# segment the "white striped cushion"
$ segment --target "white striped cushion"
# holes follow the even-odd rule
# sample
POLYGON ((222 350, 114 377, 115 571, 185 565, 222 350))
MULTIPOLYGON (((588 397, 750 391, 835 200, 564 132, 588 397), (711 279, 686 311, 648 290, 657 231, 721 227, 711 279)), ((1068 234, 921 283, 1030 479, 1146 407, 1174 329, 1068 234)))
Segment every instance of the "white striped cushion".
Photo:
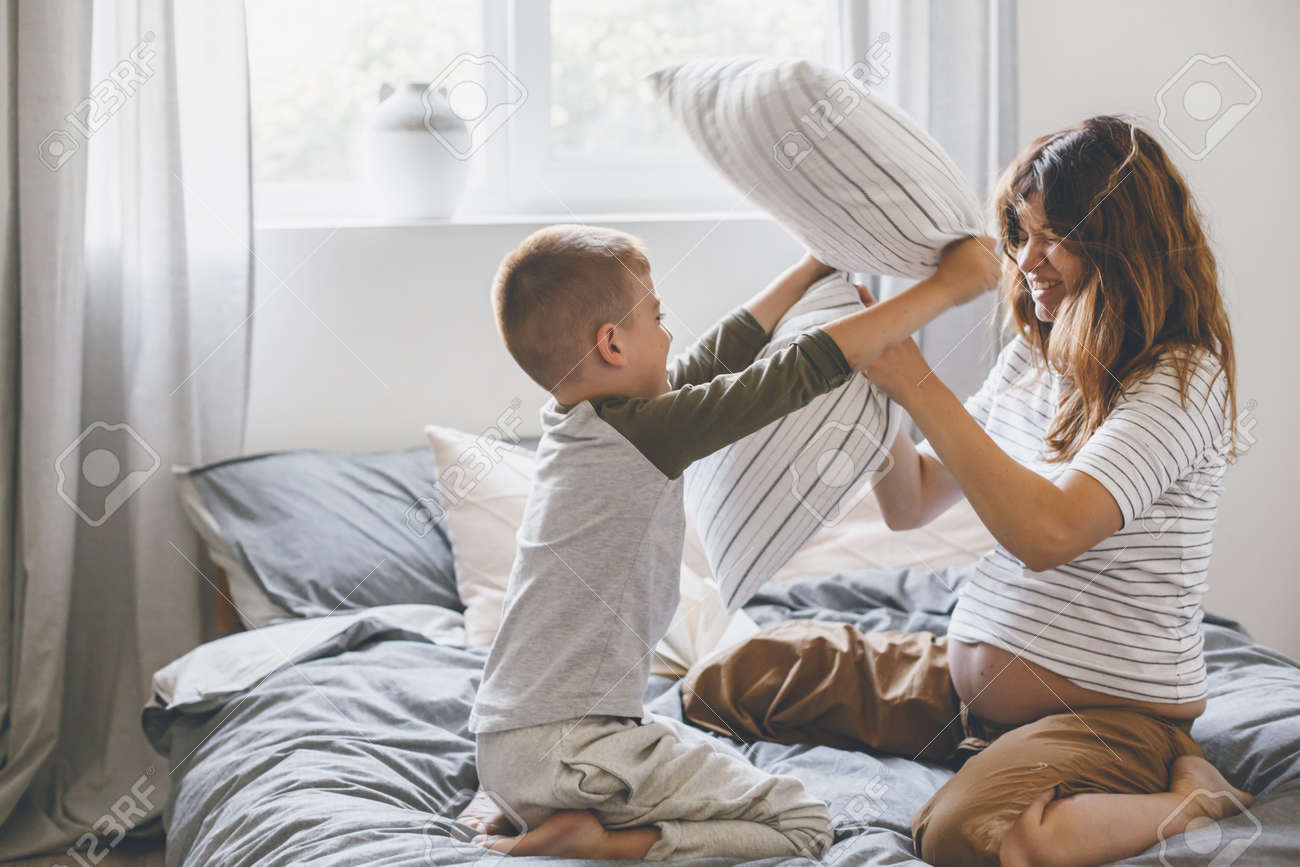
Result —
MULTIPOLYGON (((685 500, 729 612, 743 606, 802 546, 820 526, 837 524, 893 465, 889 449, 899 428, 901 411, 862 376, 853 376, 848 383, 688 468, 685 478, 685 500)), ((799 333, 829 322, 863 307, 855 289, 841 273, 818 281, 783 318, 759 358, 767 357, 788 345, 799 333)))
POLYGON ((938 251, 955 239, 982 231, 981 205, 955 165, 933 139, 900 110, 868 94, 853 78, 806 61, 757 58, 735 58, 692 62, 661 68, 649 77, 695 145, 745 197, 779 221, 823 261, 839 270, 917 278, 929 277, 938 261, 938 251))

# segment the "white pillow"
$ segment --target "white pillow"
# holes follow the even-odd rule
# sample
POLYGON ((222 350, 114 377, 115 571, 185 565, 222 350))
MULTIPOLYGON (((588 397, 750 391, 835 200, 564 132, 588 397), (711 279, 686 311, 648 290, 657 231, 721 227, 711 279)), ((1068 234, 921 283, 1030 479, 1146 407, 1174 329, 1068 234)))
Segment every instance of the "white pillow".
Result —
POLYGON ((838 525, 817 531, 771 580, 772 585, 860 570, 886 570, 909 568, 929 570, 941 581, 958 574, 945 568, 974 562, 994 548, 996 543, 967 500, 963 499, 932 522, 912 530, 892 531, 886 526, 875 498, 866 497, 857 502, 838 525))
MULTIPOLYGON (((687 509, 701 538, 728 612, 742 607, 763 584, 768 582, 820 527, 837 525, 894 465, 890 451, 903 412, 862 376, 854 376, 845 384, 737 442, 691 465, 686 471, 685 492, 687 509)), ((817 281, 777 325, 770 342, 757 357, 766 358, 790 344, 798 335, 863 307, 855 287, 840 273, 817 281)))
MULTIPOLYGON (((490 646, 498 630, 508 581, 516 553, 516 534, 522 520, 533 477, 536 458, 532 450, 436 425, 424 429, 440 472, 439 481, 455 567, 458 592, 465 607, 466 643, 471 646, 490 646)), ((707 557, 695 532, 687 525, 681 576, 681 603, 669 631, 656 650, 652 673, 681 676, 700 657, 753 635, 759 629, 744 612, 726 613, 716 584, 709 578, 707 557)))
POLYGON ((818 259, 842 271, 925 278, 938 263, 938 253, 948 242, 982 231, 981 207, 956 166, 937 144, 902 111, 870 95, 854 73, 838 73, 808 61, 755 58, 702 60, 665 67, 649 75, 654 87, 699 150, 747 198, 774 217, 804 243, 818 259))
POLYGON ((470 646, 491 645, 499 625, 506 587, 516 552, 515 535, 520 525, 533 476, 535 457, 528 449, 493 438, 490 442, 458 430, 428 425, 424 431, 434 453, 455 570, 457 591, 465 608, 466 643, 470 646))

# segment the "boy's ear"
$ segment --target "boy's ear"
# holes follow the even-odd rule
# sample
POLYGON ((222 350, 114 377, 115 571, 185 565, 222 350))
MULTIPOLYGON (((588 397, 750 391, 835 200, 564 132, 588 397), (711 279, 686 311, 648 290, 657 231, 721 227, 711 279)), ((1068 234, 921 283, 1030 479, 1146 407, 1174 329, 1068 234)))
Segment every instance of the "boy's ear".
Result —
POLYGON ((597 354, 604 362, 616 367, 623 367, 628 363, 628 359, 622 347, 617 324, 610 322, 606 322, 599 326, 596 337, 595 346, 597 354))

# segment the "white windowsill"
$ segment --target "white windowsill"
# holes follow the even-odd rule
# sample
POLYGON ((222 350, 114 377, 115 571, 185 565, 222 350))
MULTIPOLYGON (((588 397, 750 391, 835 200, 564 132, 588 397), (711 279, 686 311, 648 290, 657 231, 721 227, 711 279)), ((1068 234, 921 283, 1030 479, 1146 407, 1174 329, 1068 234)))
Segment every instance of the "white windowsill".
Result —
POLYGON ((772 218, 759 210, 723 210, 719 211, 647 211, 570 213, 566 212, 459 216, 448 219, 407 219, 376 217, 303 218, 256 220, 253 227, 257 231, 309 230, 314 229, 356 229, 459 228, 508 225, 529 226, 562 223, 622 224, 766 221, 772 218))

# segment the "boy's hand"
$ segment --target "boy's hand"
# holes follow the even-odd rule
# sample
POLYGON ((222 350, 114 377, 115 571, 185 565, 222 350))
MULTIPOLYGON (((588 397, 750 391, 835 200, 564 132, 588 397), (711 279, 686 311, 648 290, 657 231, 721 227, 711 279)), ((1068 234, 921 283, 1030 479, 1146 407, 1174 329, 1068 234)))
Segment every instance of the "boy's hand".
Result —
POLYGON ((943 250, 935 276, 951 290, 953 306, 963 304, 996 287, 1001 277, 1002 263, 996 250, 997 240, 988 236, 976 236, 953 242, 943 250))

